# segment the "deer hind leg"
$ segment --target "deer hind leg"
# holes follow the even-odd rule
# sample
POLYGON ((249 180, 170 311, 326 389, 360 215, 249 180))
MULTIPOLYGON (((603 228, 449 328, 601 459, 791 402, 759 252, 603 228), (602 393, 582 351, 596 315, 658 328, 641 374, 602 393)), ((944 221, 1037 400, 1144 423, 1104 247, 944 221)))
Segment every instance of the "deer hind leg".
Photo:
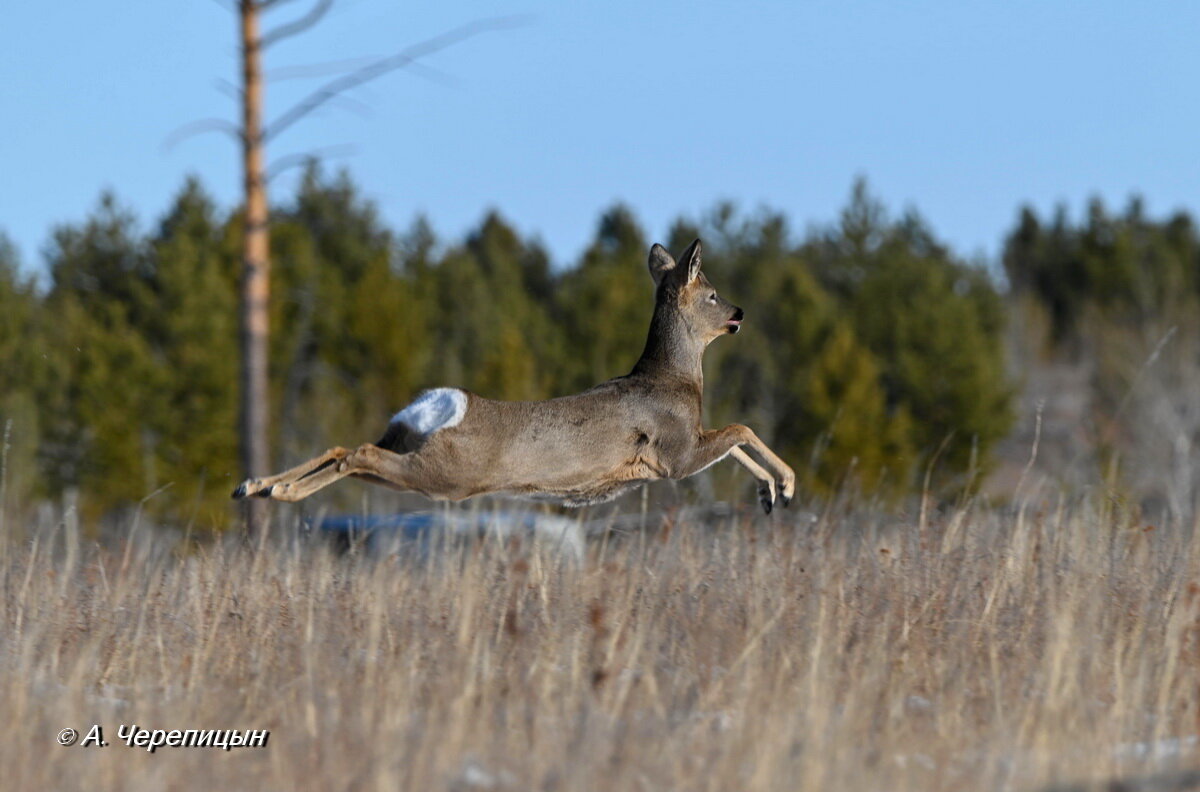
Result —
POLYGON ((413 483, 416 479, 412 461, 415 454, 398 454, 371 444, 364 444, 337 460, 317 468, 308 475, 273 485, 266 495, 272 499, 290 502, 299 501, 340 480, 350 476, 399 490, 415 490, 413 483))
POLYGON ((250 496, 269 497, 273 487, 282 483, 294 481, 313 474, 345 458, 351 452, 341 447, 333 447, 322 454, 286 471, 270 477, 246 479, 232 493, 232 498, 239 499, 250 496))

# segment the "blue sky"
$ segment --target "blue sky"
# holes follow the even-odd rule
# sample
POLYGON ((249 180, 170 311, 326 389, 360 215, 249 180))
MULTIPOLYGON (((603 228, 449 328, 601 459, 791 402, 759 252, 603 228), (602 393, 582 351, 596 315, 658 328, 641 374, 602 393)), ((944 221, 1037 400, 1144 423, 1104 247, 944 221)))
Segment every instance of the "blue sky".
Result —
MULTIPOLYGON (((1045 210, 1064 200, 1077 211, 1095 193, 1118 205, 1139 191, 1153 213, 1200 206, 1200 47, 1200 4, 1141 2, 631 2, 626 0, 403 3, 392 0, 341 0, 320 26, 267 52, 268 70, 385 54, 459 24, 499 13, 530 13, 529 25, 469 40, 426 61, 448 79, 398 72, 353 93, 354 105, 331 107, 277 138, 271 158, 321 147, 353 145, 353 155, 339 159, 397 228, 423 211, 443 236, 458 236, 496 206, 524 232, 540 235, 559 262, 572 261, 593 233, 599 212, 618 199, 632 205, 652 236, 662 237, 674 216, 703 212, 719 199, 784 209, 798 229, 833 219, 859 173, 894 210, 914 205, 961 254, 994 256, 1022 201, 1045 210)), ((5 108, 0 159, 0 228, 17 243, 26 269, 36 270, 52 226, 82 219, 108 186, 149 226, 165 209, 187 173, 197 173, 225 208, 238 198, 237 150, 217 134, 193 138, 164 151, 164 140, 181 125, 205 117, 235 118, 235 102, 214 85, 236 75, 235 19, 219 0, 128 0, 119 4, 63 0, 57 3, 9 2, 0 6, 0 107, 5 108)), ((268 118, 283 110, 321 80, 286 79, 268 85, 268 118)), ((301 13, 311 0, 291 0, 267 18, 280 22, 301 13)), ((276 198, 289 196, 295 180, 285 174, 271 184, 276 198)))

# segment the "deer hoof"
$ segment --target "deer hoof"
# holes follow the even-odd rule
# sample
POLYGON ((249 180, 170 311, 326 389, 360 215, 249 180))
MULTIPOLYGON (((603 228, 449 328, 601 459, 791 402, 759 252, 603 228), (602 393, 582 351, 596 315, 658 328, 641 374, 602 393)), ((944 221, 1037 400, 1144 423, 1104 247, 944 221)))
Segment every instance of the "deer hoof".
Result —
POLYGON ((772 511, 774 503, 774 493, 768 488, 764 487, 759 490, 759 499, 765 514, 769 515, 772 511))
POLYGON ((256 479, 247 479, 240 484, 231 494, 231 499, 241 499, 253 494, 257 494, 256 490, 260 482, 256 479))
POLYGON ((790 469, 789 474, 786 478, 781 479, 776 482, 781 500, 784 507, 788 507, 793 499, 795 494, 795 479, 794 474, 790 474, 790 469))
POLYGON ((268 486, 254 493, 256 497, 266 498, 270 498, 276 486, 268 486))

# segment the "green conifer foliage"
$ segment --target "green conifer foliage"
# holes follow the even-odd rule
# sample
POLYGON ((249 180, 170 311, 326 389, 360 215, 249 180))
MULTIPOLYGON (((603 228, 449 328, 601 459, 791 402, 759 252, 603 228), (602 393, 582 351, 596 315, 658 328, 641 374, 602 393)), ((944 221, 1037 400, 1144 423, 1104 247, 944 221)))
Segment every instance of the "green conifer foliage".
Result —
POLYGON ((276 210, 272 227, 273 285, 272 381, 279 419, 276 428, 278 453, 285 465, 312 454, 314 444, 343 442, 350 437, 374 437, 395 407, 417 387, 430 351, 425 332, 425 307, 401 271, 394 235, 382 224, 373 203, 363 198, 345 172, 328 179, 314 163, 304 173, 294 204, 276 210))
POLYGON ((903 410, 911 420, 914 460, 922 469, 936 460, 935 481, 952 484, 987 457, 988 450, 1009 430, 1011 389, 1005 371, 1002 344, 1002 308, 996 291, 982 272, 957 261, 936 241, 920 218, 911 212, 896 223, 888 220, 882 207, 859 184, 855 190, 840 229, 817 246, 819 276, 843 301, 853 320, 856 336, 879 362, 883 387, 890 410, 903 410))
POLYGON ((164 373, 154 393, 148 395, 148 441, 153 443, 155 485, 170 485, 172 508, 156 507, 155 511, 206 529, 224 526, 229 473, 237 468, 237 438, 228 430, 237 420, 236 388, 237 364, 234 265, 223 247, 223 229, 213 203, 194 177, 185 184, 151 242, 150 254, 153 264, 146 282, 146 293, 153 304, 142 312, 147 318, 138 330, 146 342, 156 364, 164 373))
POLYGON ((46 342, 54 351, 50 364, 53 369, 38 399, 43 411, 44 442, 41 450, 47 480, 53 491, 79 490, 81 513, 93 517, 119 506, 137 502, 158 487, 151 396, 161 389, 169 373, 154 357, 137 324, 151 320, 147 276, 152 266, 144 238, 139 233, 133 217, 106 193, 94 215, 81 225, 57 228, 47 255, 51 285, 46 298, 46 342))
POLYGON ((889 410, 882 384, 880 367, 871 353, 857 342, 848 324, 839 321, 812 363, 803 399, 807 421, 818 438, 814 467, 809 471, 809 484, 814 490, 829 493, 844 483, 856 484, 869 491, 882 489, 894 494, 906 485, 915 458, 911 446, 912 424, 906 407, 889 410))
POLYGON ((564 326, 566 346, 570 350, 568 366, 561 386, 565 392, 585 388, 609 378, 628 373, 636 362, 645 344, 647 329, 654 305, 654 287, 646 269, 648 242, 632 213, 624 205, 616 205, 603 213, 597 227, 595 237, 584 253, 578 266, 564 274, 556 296, 557 312, 564 326))
POLYGON ((0 510, 14 510, 37 495, 45 494, 34 464, 41 437, 37 395, 45 385, 47 369, 44 359, 38 317, 38 298, 32 280, 20 275, 15 247, 4 234, 0 232, 0 449, 7 448, 2 465, 0 510))
POLYGON ((1055 343, 1068 344, 1078 340, 1081 322, 1089 311, 1097 311, 1108 320, 1134 325, 1191 313, 1200 294, 1200 245, 1194 223, 1187 213, 1177 213, 1160 222, 1147 218, 1141 199, 1133 198, 1123 214, 1112 215, 1098 198, 1089 203, 1083 223, 1071 224, 1065 207, 1058 206, 1050 223, 1044 223, 1030 207, 1023 208, 1005 243, 1004 265, 1013 292, 1033 296, 1051 313, 1055 343))

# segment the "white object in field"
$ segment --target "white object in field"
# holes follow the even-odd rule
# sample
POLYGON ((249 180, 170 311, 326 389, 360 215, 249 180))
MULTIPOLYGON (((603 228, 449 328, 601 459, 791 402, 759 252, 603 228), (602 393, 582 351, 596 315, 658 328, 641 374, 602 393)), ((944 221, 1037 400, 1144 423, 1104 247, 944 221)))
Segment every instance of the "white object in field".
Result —
POLYGON ((586 552, 584 525, 579 520, 561 516, 520 511, 441 508, 436 510, 412 512, 389 515, 352 515, 326 516, 318 526, 325 535, 346 537, 375 555, 412 554, 427 558, 438 544, 448 539, 495 538, 503 541, 512 538, 525 539, 548 548, 569 559, 582 560, 586 552))

